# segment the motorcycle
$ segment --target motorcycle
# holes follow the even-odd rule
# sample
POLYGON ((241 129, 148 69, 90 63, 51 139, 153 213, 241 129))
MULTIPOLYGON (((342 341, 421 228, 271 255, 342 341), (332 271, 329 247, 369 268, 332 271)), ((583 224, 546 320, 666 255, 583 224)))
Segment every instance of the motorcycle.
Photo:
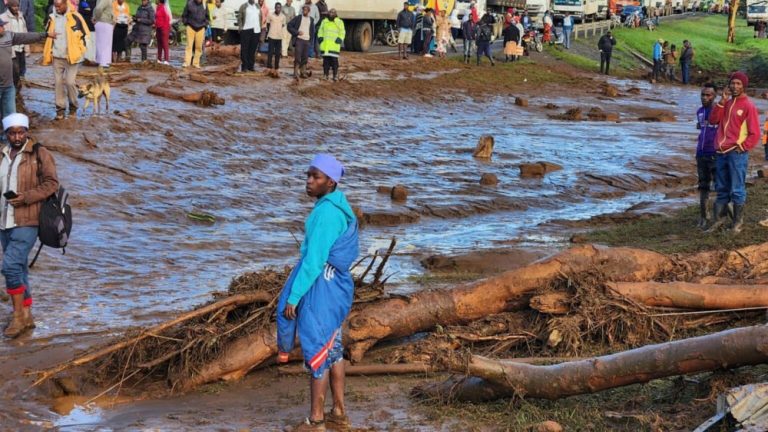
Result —
POLYGON ((380 41, 384 45, 391 47, 395 47, 398 43, 399 31, 390 21, 385 21, 383 25, 379 27, 377 32, 376 39, 380 41))
MULTIPOLYGON (((169 31, 169 46, 171 47, 181 45, 181 32, 180 28, 182 24, 180 19, 174 19, 172 23, 171 27, 169 31)), ((149 46, 150 48, 154 48, 156 45, 156 30, 153 26, 152 34, 149 46)))
POLYGON ((539 53, 543 51, 543 46, 542 37, 538 30, 530 28, 525 31, 522 38, 522 42, 524 50, 525 55, 529 55, 532 50, 534 50, 539 53))

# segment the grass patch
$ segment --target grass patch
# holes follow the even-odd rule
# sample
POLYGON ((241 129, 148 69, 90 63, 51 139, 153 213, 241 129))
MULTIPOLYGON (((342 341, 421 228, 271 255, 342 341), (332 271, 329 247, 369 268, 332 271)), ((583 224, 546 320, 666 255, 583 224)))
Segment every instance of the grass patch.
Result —
POLYGON ((549 46, 545 46, 545 51, 554 58, 564 61, 569 64, 582 69, 594 72, 599 72, 600 63, 590 58, 585 57, 566 50, 560 46, 549 46))
POLYGON ((591 232, 586 235, 587 241, 614 246, 629 246, 653 250, 663 253, 691 253, 707 250, 735 249, 768 241, 768 229, 757 223, 768 215, 764 210, 768 207, 768 184, 756 179, 760 182, 748 188, 748 195, 745 213, 745 222, 743 231, 737 235, 733 235, 726 230, 708 235, 695 227, 699 213, 698 204, 681 209, 668 216, 661 216, 629 223, 591 232))
MULTIPOLYGON (((683 19, 663 20, 657 30, 652 32, 642 29, 617 28, 612 31, 617 40, 616 50, 627 52, 634 50, 651 59, 653 46, 656 40, 661 38, 677 46, 681 53, 683 40, 690 40, 695 50, 693 71, 700 69, 706 73, 721 75, 736 69, 745 69, 755 71, 759 69, 753 62, 768 55, 768 45, 764 40, 753 39, 753 29, 747 26, 745 19, 738 19, 736 23, 736 44, 726 44, 727 26, 727 17, 722 15, 702 15, 683 19)), ((762 80, 766 80, 766 73, 762 72, 762 80)))

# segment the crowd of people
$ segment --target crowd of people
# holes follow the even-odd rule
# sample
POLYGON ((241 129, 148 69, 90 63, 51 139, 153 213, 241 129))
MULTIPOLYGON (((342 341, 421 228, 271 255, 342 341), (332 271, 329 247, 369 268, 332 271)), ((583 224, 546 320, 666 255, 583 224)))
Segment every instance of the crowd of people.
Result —
POLYGON ((652 77, 652 82, 655 83, 663 78, 669 81, 677 81, 675 69, 679 62, 680 72, 680 81, 686 85, 690 83, 690 68, 695 56, 695 50, 689 40, 683 40, 682 49, 678 50, 677 46, 659 38, 654 44, 652 51, 653 66, 652 77))

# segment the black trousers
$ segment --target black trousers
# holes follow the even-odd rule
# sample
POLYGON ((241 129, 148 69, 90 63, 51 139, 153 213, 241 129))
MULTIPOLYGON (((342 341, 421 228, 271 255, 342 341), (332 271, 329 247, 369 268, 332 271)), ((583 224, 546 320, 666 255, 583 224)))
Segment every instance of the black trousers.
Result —
POLYGON ((607 75, 609 74, 610 62, 612 54, 612 52, 601 52, 600 71, 600 72, 605 74, 607 75))
POLYGON ((328 56, 323 56, 323 66, 324 76, 328 76, 331 69, 333 70, 333 77, 336 78, 338 74, 339 62, 338 57, 328 56))
POLYGON ((274 69, 279 69, 279 65, 282 53, 282 39, 274 39, 268 38, 268 47, 267 68, 272 70, 272 62, 273 56, 275 61, 274 65, 275 65, 274 69))
POLYGON ((311 41, 309 40, 305 40, 298 38, 295 38, 294 53, 294 65, 302 66, 307 64, 308 60, 311 41))
POLYGON ((20 79, 25 75, 26 69, 26 63, 25 52, 15 52, 15 56, 12 61, 13 73, 13 79, 14 85, 18 90, 20 87, 20 79))
POLYGON ((701 191, 710 191, 714 182, 716 167, 716 156, 702 156, 696 158, 697 163, 698 185, 698 189, 701 191))
POLYGON ((224 37, 224 29, 220 28, 211 28, 211 38, 213 42, 220 43, 223 41, 224 37))
POLYGON ((254 71, 255 56, 259 42, 258 42, 260 34, 253 31, 253 29, 243 30, 240 35, 241 39, 241 67, 242 71, 254 71))

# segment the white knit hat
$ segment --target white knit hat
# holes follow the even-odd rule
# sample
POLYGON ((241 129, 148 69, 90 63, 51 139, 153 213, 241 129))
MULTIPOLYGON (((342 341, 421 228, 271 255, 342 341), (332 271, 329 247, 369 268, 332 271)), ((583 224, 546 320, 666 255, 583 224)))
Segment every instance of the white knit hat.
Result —
POLYGON ((2 120, 3 126, 3 130, 6 131, 11 127, 20 126, 29 129, 29 118, 25 114, 19 113, 15 113, 7 116, 2 120))

